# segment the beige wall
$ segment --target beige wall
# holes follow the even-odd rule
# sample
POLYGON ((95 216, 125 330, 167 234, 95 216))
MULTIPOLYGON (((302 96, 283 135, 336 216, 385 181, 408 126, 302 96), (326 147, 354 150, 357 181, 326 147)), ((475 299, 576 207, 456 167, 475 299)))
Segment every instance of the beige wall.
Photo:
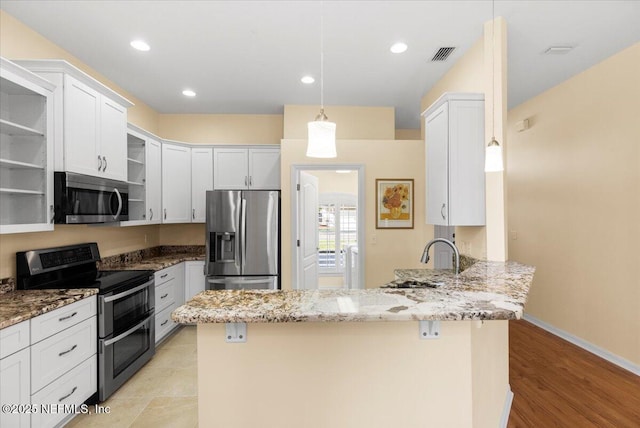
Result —
MULTIPOLYGON (((495 20, 495 33, 492 33, 492 21, 485 23, 482 36, 421 99, 421 107, 423 112, 445 92, 473 92, 485 94, 485 141, 490 141, 492 128, 492 119, 494 120, 496 136, 504 148, 506 144, 503 130, 503 117, 506 117, 507 58, 506 21, 500 17, 495 20), (491 114, 493 108, 494 92, 496 96, 495 107, 495 115, 491 114)), ((487 222, 485 227, 456 227, 456 244, 463 253, 482 259, 503 260, 507 258, 505 223, 505 204, 504 192, 505 182, 501 173, 488 173, 486 177, 487 222)), ((424 138, 424 120, 420 128, 424 138)))
MULTIPOLYGON (((395 139, 395 113, 393 107, 363 107, 341 106, 325 106, 325 113, 331 121, 336 123, 336 139, 357 139, 390 140, 395 139)), ((284 139, 306 139, 308 134, 307 123, 314 120, 320 109, 318 105, 284 105, 284 139)))
POLYGON ((640 239, 640 110, 640 42, 509 111, 508 121, 509 227, 511 232, 510 253, 514 259, 537 266, 536 276, 526 308, 527 313, 636 364, 640 364, 640 257, 638 246, 640 239), (516 123, 528 117, 531 128, 523 132, 514 130, 516 123))
MULTIPOLYGON (((397 268, 411 268, 420 267, 419 259, 426 242, 433 237, 433 230, 424 224, 424 191, 424 144, 419 140, 402 141, 368 140, 337 140, 338 157, 334 159, 314 159, 306 157, 306 140, 283 140, 281 145, 282 215, 282 225, 291 225, 291 166, 295 164, 306 165, 352 163, 365 165, 365 277, 365 287, 374 288, 394 279, 393 270, 397 268), (414 178, 415 210, 414 229, 375 229, 375 178, 414 178)), ((282 227, 282 283, 284 289, 292 289, 291 266, 291 227, 282 227)))
POLYGON ((159 234, 157 226, 128 227, 119 227, 76 225, 56 225, 54 232, 25 233, 0 235, 0 278, 15 276, 15 252, 42 248, 47 248, 86 242, 97 242, 101 256, 108 256, 159 245, 159 234))
POLYGON ((461 321, 457 322, 441 322, 441 334, 437 340, 419 340, 418 322, 270 323, 252 323, 247 325, 247 343, 225 344, 223 324, 198 324, 198 413, 201 426, 239 427, 276 426, 286 428, 303 427, 380 428, 387 427, 496 428, 499 424, 508 386, 508 321, 489 321, 477 328, 481 323, 461 321), (251 403, 251 411, 247 411, 247 403, 251 403))
POLYGON ((264 144, 279 144, 283 136, 283 115, 213 114, 161 114, 159 124, 159 135, 166 139, 199 144, 243 144, 247 145, 264 144))
POLYGON ((417 129, 395 129, 395 140, 409 140, 413 139, 418 140, 423 140, 421 130, 420 128, 417 129))
POLYGON ((356 170, 349 173, 337 173, 333 170, 306 170, 305 172, 310 174, 318 178, 318 189, 319 193, 346 193, 356 195, 358 194, 358 174, 356 170))

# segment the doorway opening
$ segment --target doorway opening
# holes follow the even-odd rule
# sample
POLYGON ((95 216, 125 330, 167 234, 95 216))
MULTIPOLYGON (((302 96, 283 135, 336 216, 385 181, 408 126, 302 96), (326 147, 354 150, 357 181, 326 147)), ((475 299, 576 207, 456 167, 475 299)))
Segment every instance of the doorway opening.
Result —
POLYGON ((295 281, 294 289, 353 289, 364 288, 364 192, 364 164, 339 164, 315 165, 293 165, 291 178, 294 191, 291 208, 292 228, 292 277, 295 281))

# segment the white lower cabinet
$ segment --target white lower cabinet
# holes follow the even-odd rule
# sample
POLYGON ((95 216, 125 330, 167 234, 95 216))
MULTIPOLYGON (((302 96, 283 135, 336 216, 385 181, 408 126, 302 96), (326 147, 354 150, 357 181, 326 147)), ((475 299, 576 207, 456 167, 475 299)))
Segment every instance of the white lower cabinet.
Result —
POLYGON ((16 411, 0 412, 0 427, 23 427, 45 428, 57 426, 70 419, 82 409, 81 405, 97 391, 97 339, 96 296, 87 298, 7 328, 0 330, 0 402, 4 405, 16 405, 16 411))
MULTIPOLYGON (((1 359, 0 360, 0 402, 3 406, 3 410, 0 414, 0 426, 5 427, 12 427, 25 428, 30 426, 30 414, 19 407, 9 408, 9 412, 5 410, 5 405, 15 406, 26 405, 30 405, 30 351, 28 347, 1 359)), ((0 346, 4 348, 4 341, 0 341, 0 346)))
POLYGON ((206 277, 204 273, 204 269, 205 261, 187 261, 185 264, 185 301, 187 301, 200 292, 205 290, 206 281, 206 277))
POLYGON ((178 264, 155 272, 155 340, 157 344, 161 340, 178 325, 172 321, 170 316, 172 311, 184 303, 185 275, 185 263, 178 264))
POLYGON ((31 379, 32 393, 41 389, 96 353, 97 335, 97 322, 95 316, 31 346, 31 379))
POLYGON ((155 328, 156 344, 178 325, 172 321, 171 316, 172 311, 175 309, 175 305, 171 305, 170 307, 167 307, 159 312, 156 313, 155 318, 155 328))
POLYGON ((70 408, 75 414, 83 412, 81 404, 97 391, 97 355, 95 354, 54 381, 32 396, 32 404, 37 406, 39 411, 32 415, 32 427, 52 427, 70 416, 65 411, 70 408))

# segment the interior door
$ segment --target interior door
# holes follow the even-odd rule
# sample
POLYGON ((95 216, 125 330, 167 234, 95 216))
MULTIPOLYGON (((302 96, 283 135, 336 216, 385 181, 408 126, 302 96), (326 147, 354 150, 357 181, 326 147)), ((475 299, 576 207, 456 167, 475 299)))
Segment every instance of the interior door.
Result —
POLYGON ((299 242, 298 249, 298 289, 318 289, 318 209, 319 205, 318 194, 318 178, 310 174, 300 171, 299 187, 300 185, 298 207, 299 211, 298 215, 299 223, 298 238, 299 242))

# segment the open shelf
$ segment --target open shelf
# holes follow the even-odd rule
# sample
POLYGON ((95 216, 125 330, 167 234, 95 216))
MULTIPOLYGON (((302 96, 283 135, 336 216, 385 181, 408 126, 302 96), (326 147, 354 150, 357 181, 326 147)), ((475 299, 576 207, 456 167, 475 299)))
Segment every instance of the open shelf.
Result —
POLYGON ((34 169, 43 170, 46 168, 42 165, 29 163, 0 158, 0 167, 6 167, 12 169, 34 169))
POLYGON ((15 136, 44 136, 44 133, 38 130, 31 128, 9 121, 0 118, 0 133, 15 136))
POLYGON ((144 200, 142 199, 133 199, 129 198, 128 201, 131 202, 144 202, 144 200))
POLYGON ((10 194, 25 195, 44 195, 44 192, 40 191, 26 190, 22 189, 8 188, 0 188, 0 193, 10 194))
POLYGON ((127 181, 127 182, 129 185, 144 186, 144 183, 139 182, 127 181))
POLYGON ((136 159, 131 158, 127 158, 128 162, 135 164, 144 165, 144 162, 140 161, 136 159))

